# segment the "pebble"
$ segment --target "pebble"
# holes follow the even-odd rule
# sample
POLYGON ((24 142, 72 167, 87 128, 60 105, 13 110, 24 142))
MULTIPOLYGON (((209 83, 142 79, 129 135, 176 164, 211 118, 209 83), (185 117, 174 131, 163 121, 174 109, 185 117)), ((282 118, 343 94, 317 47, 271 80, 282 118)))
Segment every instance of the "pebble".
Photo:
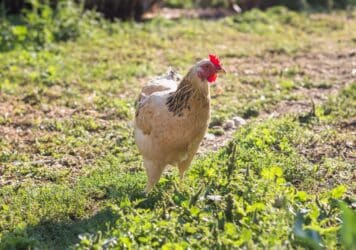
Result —
POLYGON ((244 74, 248 75, 252 75, 256 73, 252 70, 244 70, 244 74))
POLYGON ((45 104, 41 104, 41 106, 40 106, 42 111, 46 113, 50 112, 50 108, 49 105, 45 104))
POLYGON ((222 200, 222 196, 220 195, 207 195, 207 199, 214 201, 221 201, 222 200))
POLYGON ((236 127, 239 127, 246 124, 246 120, 241 117, 237 116, 236 116, 232 118, 234 119, 233 120, 236 127))
POLYGON ((207 140, 214 140, 215 139, 215 135, 210 133, 208 133, 203 137, 207 140))
POLYGON ((345 143, 347 147, 352 148, 353 148, 353 142, 351 141, 346 141, 346 143, 345 143))
POLYGON ((232 120, 227 120, 224 125, 224 127, 223 125, 224 130, 229 130, 234 128, 235 126, 235 122, 232 120))

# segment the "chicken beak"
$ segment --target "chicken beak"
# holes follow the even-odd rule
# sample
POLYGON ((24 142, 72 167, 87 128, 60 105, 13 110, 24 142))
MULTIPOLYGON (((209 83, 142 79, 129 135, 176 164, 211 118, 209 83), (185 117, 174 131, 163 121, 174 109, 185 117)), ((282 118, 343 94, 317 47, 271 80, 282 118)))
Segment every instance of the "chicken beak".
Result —
POLYGON ((224 70, 221 66, 218 70, 217 68, 217 73, 221 74, 220 73, 226 74, 225 68, 224 70))

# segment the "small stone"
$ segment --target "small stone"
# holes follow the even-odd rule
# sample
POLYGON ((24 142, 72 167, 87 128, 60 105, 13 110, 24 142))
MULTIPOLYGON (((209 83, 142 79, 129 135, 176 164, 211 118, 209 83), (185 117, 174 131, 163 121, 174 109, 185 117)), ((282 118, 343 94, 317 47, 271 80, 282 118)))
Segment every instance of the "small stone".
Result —
POLYGON ((235 4, 232 5, 233 10, 237 13, 241 13, 242 11, 241 7, 239 5, 235 4))
POLYGON ((237 116, 236 116, 232 118, 234 119, 233 120, 236 127, 239 127, 246 124, 246 120, 241 117, 237 116))
POLYGON ((351 205, 353 209, 356 209, 356 202, 353 202, 351 205))
POLYGON ((235 126, 235 124, 233 120, 227 120, 224 125, 224 127, 223 125, 224 130, 229 130, 234 128, 235 126))
POLYGON ((40 106, 42 111, 45 113, 46 113, 50 112, 50 108, 49 105, 45 104, 41 104, 41 106, 40 106))
POLYGON ((210 133, 208 133, 203 137, 207 140, 214 140, 215 139, 215 135, 210 133))
POLYGON ((353 142, 351 141, 346 141, 346 146, 349 148, 353 148, 353 142))
POLYGON ((274 111, 271 113, 270 113, 268 117, 270 118, 274 118, 279 116, 280 114, 278 112, 274 111))
POLYGON ((300 211, 301 214, 307 214, 309 211, 309 209, 301 208, 300 211))
POLYGON ((220 195, 207 195, 207 198, 212 201, 221 201, 222 200, 222 196, 220 195))
POLYGON ((246 69, 248 70, 244 70, 244 74, 248 75, 252 75, 256 73, 252 70, 246 69))

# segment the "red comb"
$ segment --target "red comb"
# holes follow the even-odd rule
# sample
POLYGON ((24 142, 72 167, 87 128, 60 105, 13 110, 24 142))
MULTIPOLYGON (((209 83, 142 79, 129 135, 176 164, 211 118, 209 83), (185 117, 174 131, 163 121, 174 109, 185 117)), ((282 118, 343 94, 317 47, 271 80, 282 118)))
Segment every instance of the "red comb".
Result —
POLYGON ((220 67, 221 67, 220 61, 218 57, 215 55, 211 54, 209 55, 210 61, 210 62, 214 64, 215 66, 220 67))

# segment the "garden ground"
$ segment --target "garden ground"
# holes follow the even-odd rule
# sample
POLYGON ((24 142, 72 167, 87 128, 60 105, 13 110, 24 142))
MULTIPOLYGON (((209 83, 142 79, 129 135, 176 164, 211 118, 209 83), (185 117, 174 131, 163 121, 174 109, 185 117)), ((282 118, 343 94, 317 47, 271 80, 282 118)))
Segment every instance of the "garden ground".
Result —
POLYGON ((355 181, 356 43, 356 22, 352 13, 340 12, 324 14, 298 14, 282 8, 274 8, 266 12, 254 11, 213 21, 194 19, 168 20, 157 18, 145 23, 95 22, 82 24, 83 33, 77 40, 47 44, 43 49, 17 48, 0 54, 0 248, 62 248, 74 247, 86 249, 92 246, 123 248, 162 247, 166 249, 194 248, 265 247, 295 248, 308 246, 318 248, 323 245, 331 249, 355 247, 351 221, 341 226, 342 218, 354 218, 348 207, 355 207, 355 181), (203 142, 201 152, 191 167, 184 182, 180 183, 175 169, 168 171, 155 190, 147 196, 142 193, 145 183, 145 173, 132 137, 133 103, 140 89, 151 76, 164 73, 170 65, 183 73, 196 61, 211 53, 218 54, 228 72, 212 88, 212 119, 209 133, 215 135, 203 142), (225 131, 215 128, 235 116, 242 116, 248 123, 234 130, 225 131))

